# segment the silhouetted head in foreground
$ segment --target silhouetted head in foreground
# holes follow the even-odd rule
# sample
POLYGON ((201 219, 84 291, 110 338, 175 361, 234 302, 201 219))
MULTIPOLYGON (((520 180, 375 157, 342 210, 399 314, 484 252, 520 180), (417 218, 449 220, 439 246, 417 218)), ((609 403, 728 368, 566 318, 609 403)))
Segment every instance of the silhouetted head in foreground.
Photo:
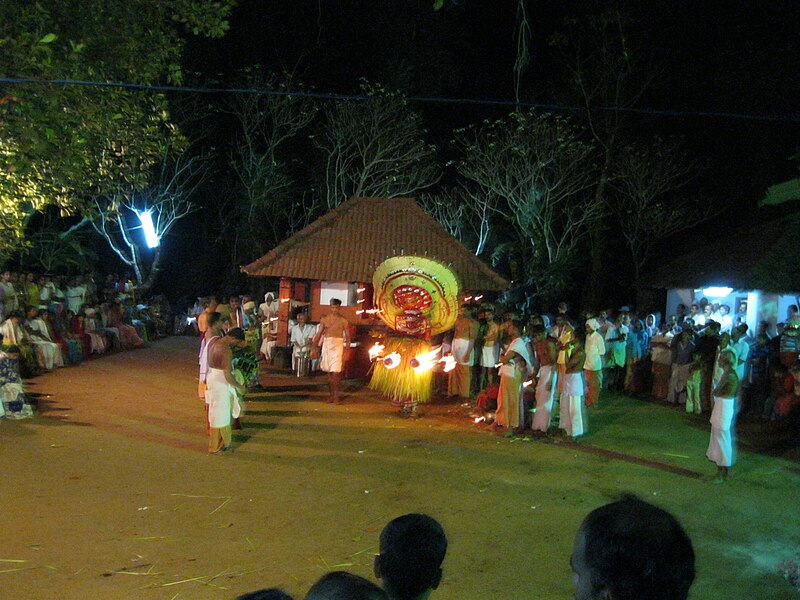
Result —
POLYGON ((388 600, 385 592, 378 586, 372 582, 359 576, 343 571, 335 571, 325 575, 317 581, 307 593, 305 600, 388 600))
POLYGON ((576 600, 685 600, 695 576, 695 557, 691 542, 683 528, 671 514, 632 495, 626 495, 619 500, 596 509, 588 515, 578 530, 571 559, 571 565, 575 574, 576 600))
POLYGON ((391 600, 420 600, 426 598, 439 586, 442 576, 441 566, 447 550, 447 540, 442 527, 437 521, 428 515, 412 513, 397 518, 389 522, 380 534, 380 554, 374 559, 375 574, 380 580, 391 600))

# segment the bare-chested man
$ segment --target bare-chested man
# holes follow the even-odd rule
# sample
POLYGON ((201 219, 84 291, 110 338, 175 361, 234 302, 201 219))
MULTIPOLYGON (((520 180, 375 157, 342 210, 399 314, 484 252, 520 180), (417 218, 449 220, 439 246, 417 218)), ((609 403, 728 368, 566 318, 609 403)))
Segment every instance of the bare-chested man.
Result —
POLYGON ((474 358, 474 348, 479 329, 479 322, 473 318, 473 309, 465 303, 460 308, 458 317, 454 325, 452 347, 452 354, 456 362, 456 367, 449 373, 448 388, 448 395, 466 398, 471 398, 471 391, 472 367, 475 363, 474 358))
POLYGON ((328 402, 340 404, 340 386, 344 362, 346 357, 345 351, 349 346, 347 330, 349 324, 346 318, 340 314, 341 300, 333 297, 330 301, 330 312, 321 318, 319 329, 313 340, 313 345, 318 345, 320 340, 323 339, 321 354, 320 369, 329 373, 330 395, 328 402))
POLYGON ((539 371, 535 394, 536 406, 533 419, 533 429, 535 437, 544 435, 550 427, 551 417, 555 396, 557 380, 557 374, 555 366, 558 352, 557 343, 547 332, 542 325, 537 325, 531 332, 534 344, 534 351, 539 364, 539 371))
POLYGON ((244 331, 240 328, 233 328, 222 338, 217 337, 208 342, 208 367, 206 401, 208 405, 209 431, 209 453, 216 454, 231 450, 231 422, 234 403, 238 402, 237 394, 244 394, 245 388, 234 379, 231 372, 232 348, 244 346, 244 331))

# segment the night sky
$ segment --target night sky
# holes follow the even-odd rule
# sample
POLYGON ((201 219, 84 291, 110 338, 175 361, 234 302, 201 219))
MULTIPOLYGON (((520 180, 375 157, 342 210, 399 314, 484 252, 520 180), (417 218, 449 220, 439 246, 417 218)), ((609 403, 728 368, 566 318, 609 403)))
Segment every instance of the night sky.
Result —
MULTIPOLYGON (((685 113, 674 116, 651 114, 628 115, 627 139, 648 139, 654 134, 683 137, 691 154, 706 161, 709 167, 692 192, 724 202, 727 209, 710 227, 731 227, 753 219, 758 201, 768 186, 797 176, 797 162, 789 159, 799 151, 800 7, 794 0, 759 2, 677 0, 672 2, 646 0, 617 3, 631 16, 631 47, 654 65, 654 82, 637 107, 685 113), (694 111, 779 116, 777 122, 694 115, 694 111)), ((185 58, 187 83, 218 86, 233 85, 237 70, 257 64, 272 72, 291 71, 296 79, 319 92, 356 93, 362 76, 413 96, 513 100, 512 69, 516 52, 514 37, 517 3, 511 0, 449 0, 441 11, 433 11, 433 0, 240 0, 227 36, 219 40, 190 39, 185 58)), ((522 84, 522 100, 575 107, 578 102, 565 87, 565 71, 548 42, 554 32, 565 30, 565 19, 572 19, 579 25, 611 3, 564 0, 539 0, 526 5, 531 33, 531 59, 522 84)), ((505 115, 512 107, 419 103, 413 107, 422 113, 433 143, 446 144, 454 128, 505 115)), ((582 114, 564 111, 580 119, 582 114)))

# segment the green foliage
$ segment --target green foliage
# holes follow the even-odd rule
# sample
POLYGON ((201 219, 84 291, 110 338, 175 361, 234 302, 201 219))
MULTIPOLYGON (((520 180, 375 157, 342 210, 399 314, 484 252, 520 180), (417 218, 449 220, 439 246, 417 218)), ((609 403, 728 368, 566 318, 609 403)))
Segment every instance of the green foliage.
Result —
MULTIPOLYGON (((32 212, 56 204, 65 215, 88 211, 93 198, 107 197, 142 187, 151 168, 168 147, 180 150, 185 141, 171 119, 165 96, 126 89, 38 83, 19 85, 9 88, 0 100, 0 211, 4 235, 0 247, 0 259, 25 243, 25 223, 32 212)), ((0 75, 45 80, 61 79, 147 83, 181 83, 180 59, 184 43, 177 26, 178 22, 201 35, 220 36, 227 27, 226 19, 234 4, 232 0, 42 0, 38 2, 0 2, 0 75)))

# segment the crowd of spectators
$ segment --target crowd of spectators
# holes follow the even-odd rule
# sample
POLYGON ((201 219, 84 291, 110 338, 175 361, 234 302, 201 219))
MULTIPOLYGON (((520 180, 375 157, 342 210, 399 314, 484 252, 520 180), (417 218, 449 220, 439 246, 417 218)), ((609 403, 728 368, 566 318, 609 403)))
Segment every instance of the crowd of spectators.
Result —
POLYGON ((561 429, 573 438, 585 433, 585 422, 580 412, 596 403, 601 388, 635 396, 650 397, 677 405, 694 414, 709 413, 713 407, 713 392, 721 375, 720 354, 727 355, 738 378, 737 413, 766 420, 795 419, 800 415, 800 315, 795 305, 790 306, 783 322, 778 323, 773 336, 768 322, 761 322, 755 332, 750 331, 741 314, 734 319, 728 306, 703 299, 689 308, 679 304, 677 313, 664 320, 658 312, 638 312, 630 307, 571 315, 565 302, 560 304, 555 315, 533 314, 525 320, 513 310, 504 312, 502 320, 496 319, 493 305, 464 305, 460 319, 473 320, 474 328, 457 326, 456 331, 474 331, 471 342, 472 358, 464 361, 471 369, 470 392, 458 394, 471 398, 478 389, 476 419, 488 419, 494 429, 544 434, 551 425, 550 411, 558 405, 561 429))
POLYGON ((32 414, 22 392, 21 379, 34 376, 58 368, 79 364, 83 361, 110 352, 141 347, 148 341, 167 334, 167 317, 170 309, 165 297, 154 297, 144 304, 137 300, 135 287, 129 279, 110 274, 100 286, 92 274, 68 277, 6 271, 0 277, 0 386, 5 417, 21 418, 32 414))

